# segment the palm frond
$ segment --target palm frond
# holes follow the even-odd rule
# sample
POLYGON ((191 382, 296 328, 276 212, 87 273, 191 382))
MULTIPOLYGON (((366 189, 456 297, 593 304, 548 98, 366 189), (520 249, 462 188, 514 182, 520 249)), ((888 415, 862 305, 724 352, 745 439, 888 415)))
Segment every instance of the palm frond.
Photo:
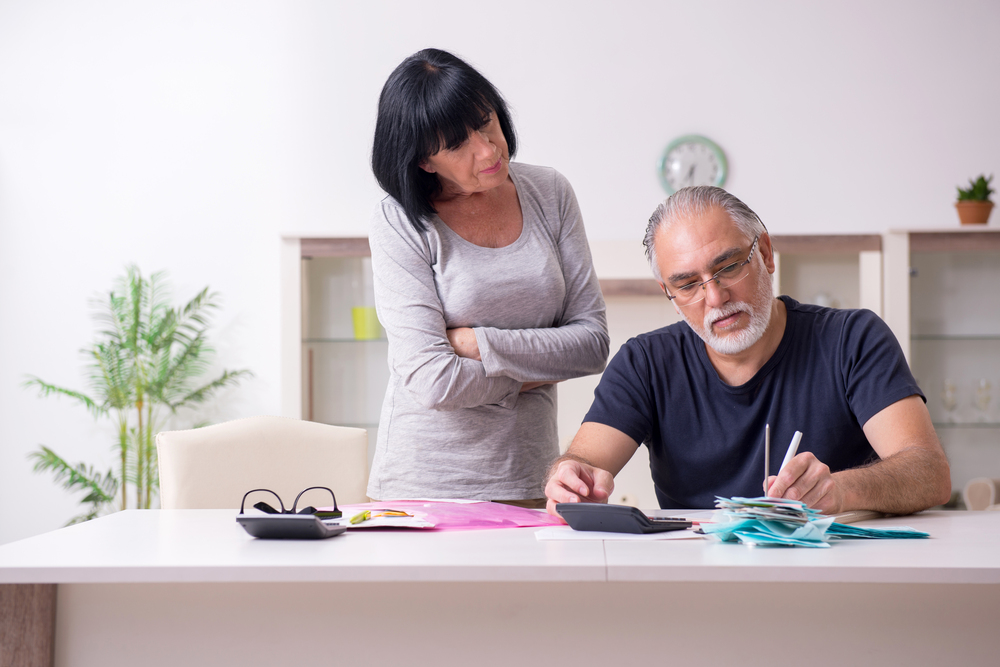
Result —
POLYGON ((187 394, 179 400, 168 404, 171 409, 174 413, 179 409, 188 405, 201 403, 208 399, 216 391, 226 386, 236 384, 243 378, 248 378, 253 377, 253 373, 248 370, 243 370, 231 371, 225 370, 218 378, 187 394))
POLYGON ((104 405, 108 408, 119 410, 126 410, 134 400, 134 385, 133 368, 123 349, 117 345, 112 345, 100 343, 92 351, 93 359, 90 376, 92 388, 104 395, 104 405))
POLYGON ((40 396, 45 397, 53 395, 69 397, 81 403, 97 418, 106 413, 106 409, 100 404, 85 394, 81 392, 61 387, 45 382, 39 378, 34 376, 28 376, 28 379, 24 381, 22 386, 26 387, 38 387, 40 396))
POLYGON ((189 385, 192 380, 204 374, 208 369, 210 360, 214 353, 212 349, 206 345, 203 333, 199 333, 195 338, 188 342, 182 342, 178 341, 176 354, 164 359, 165 364, 161 374, 151 386, 159 398, 168 403, 189 391, 189 385))
POLYGON ((81 503, 90 505, 89 511, 72 519, 67 525, 88 520, 95 517, 114 502, 119 482, 111 470, 103 474, 83 462, 74 467, 48 447, 40 446, 39 450, 29 454, 29 459, 34 461, 33 471, 38 472, 51 472, 57 483, 61 483, 64 489, 71 491, 84 491, 86 495, 82 498, 81 503))
POLYGON ((178 326, 178 334, 182 336, 197 336, 205 331, 211 323, 211 311, 218 309, 218 293, 210 292, 207 286, 177 312, 178 326))

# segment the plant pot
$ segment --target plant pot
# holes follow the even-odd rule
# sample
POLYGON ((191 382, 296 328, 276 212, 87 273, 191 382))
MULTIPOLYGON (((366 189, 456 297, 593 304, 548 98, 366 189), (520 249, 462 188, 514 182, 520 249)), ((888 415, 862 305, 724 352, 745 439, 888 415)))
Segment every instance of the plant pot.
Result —
POLYGON ((979 224, 986 224, 994 205, 992 201, 960 201, 955 203, 956 208, 962 225, 979 224))

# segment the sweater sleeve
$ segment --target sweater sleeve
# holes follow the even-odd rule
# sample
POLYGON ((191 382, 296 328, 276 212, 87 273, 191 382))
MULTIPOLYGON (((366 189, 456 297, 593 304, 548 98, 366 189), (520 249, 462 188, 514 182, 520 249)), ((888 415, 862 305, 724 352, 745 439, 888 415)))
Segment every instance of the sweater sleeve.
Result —
POLYGON ((411 226, 404 213, 387 198, 375 209, 369 230, 377 314, 389 340, 389 365, 400 378, 402 386, 425 408, 439 410, 452 410, 493 404, 512 409, 516 403, 522 383, 509 377, 488 377, 482 362, 457 356, 447 338, 444 311, 435 286, 430 249, 421 234, 411 226))
POLYGON ((609 354, 609 341, 604 302, 592 260, 579 206, 571 186, 563 176, 553 170, 553 204, 542 208, 551 219, 545 220, 556 245, 566 290, 562 314, 555 326, 545 328, 509 329, 478 327, 475 331, 486 374, 491 377, 506 376, 523 382, 567 379, 598 373, 603 370, 609 354))

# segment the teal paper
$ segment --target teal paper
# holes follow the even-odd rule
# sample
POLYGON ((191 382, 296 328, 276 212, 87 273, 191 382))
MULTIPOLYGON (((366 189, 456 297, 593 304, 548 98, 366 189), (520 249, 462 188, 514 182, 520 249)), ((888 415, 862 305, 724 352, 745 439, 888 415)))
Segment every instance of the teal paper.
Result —
POLYGON ((740 542, 750 546, 799 546, 815 548, 828 548, 831 540, 860 538, 869 539, 893 539, 926 538, 930 535, 907 527, 871 528, 835 523, 832 517, 824 515, 798 501, 762 497, 749 499, 736 497, 731 499, 717 497, 716 507, 721 510, 723 520, 700 525, 702 532, 722 541, 740 542))

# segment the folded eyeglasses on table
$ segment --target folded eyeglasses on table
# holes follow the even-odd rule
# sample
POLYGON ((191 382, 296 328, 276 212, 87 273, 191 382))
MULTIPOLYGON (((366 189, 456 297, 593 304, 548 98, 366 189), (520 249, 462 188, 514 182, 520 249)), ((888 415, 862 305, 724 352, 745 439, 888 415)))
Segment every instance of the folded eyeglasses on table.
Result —
POLYGON ((335 495, 329 487, 315 486, 303 490, 296 497, 290 510, 286 509, 279 495, 270 489, 252 489, 244 495, 236 521, 252 536, 265 539, 323 539, 336 536, 346 531, 346 527, 328 525, 321 519, 340 518, 343 514, 338 508, 335 495), (297 505, 303 494, 309 490, 327 490, 333 499, 333 509, 320 511, 311 505, 298 510, 297 505), (262 515, 248 515, 243 512, 248 495, 256 492, 268 493, 277 498, 280 510, 262 501, 256 503, 252 506, 265 514, 262 515))

